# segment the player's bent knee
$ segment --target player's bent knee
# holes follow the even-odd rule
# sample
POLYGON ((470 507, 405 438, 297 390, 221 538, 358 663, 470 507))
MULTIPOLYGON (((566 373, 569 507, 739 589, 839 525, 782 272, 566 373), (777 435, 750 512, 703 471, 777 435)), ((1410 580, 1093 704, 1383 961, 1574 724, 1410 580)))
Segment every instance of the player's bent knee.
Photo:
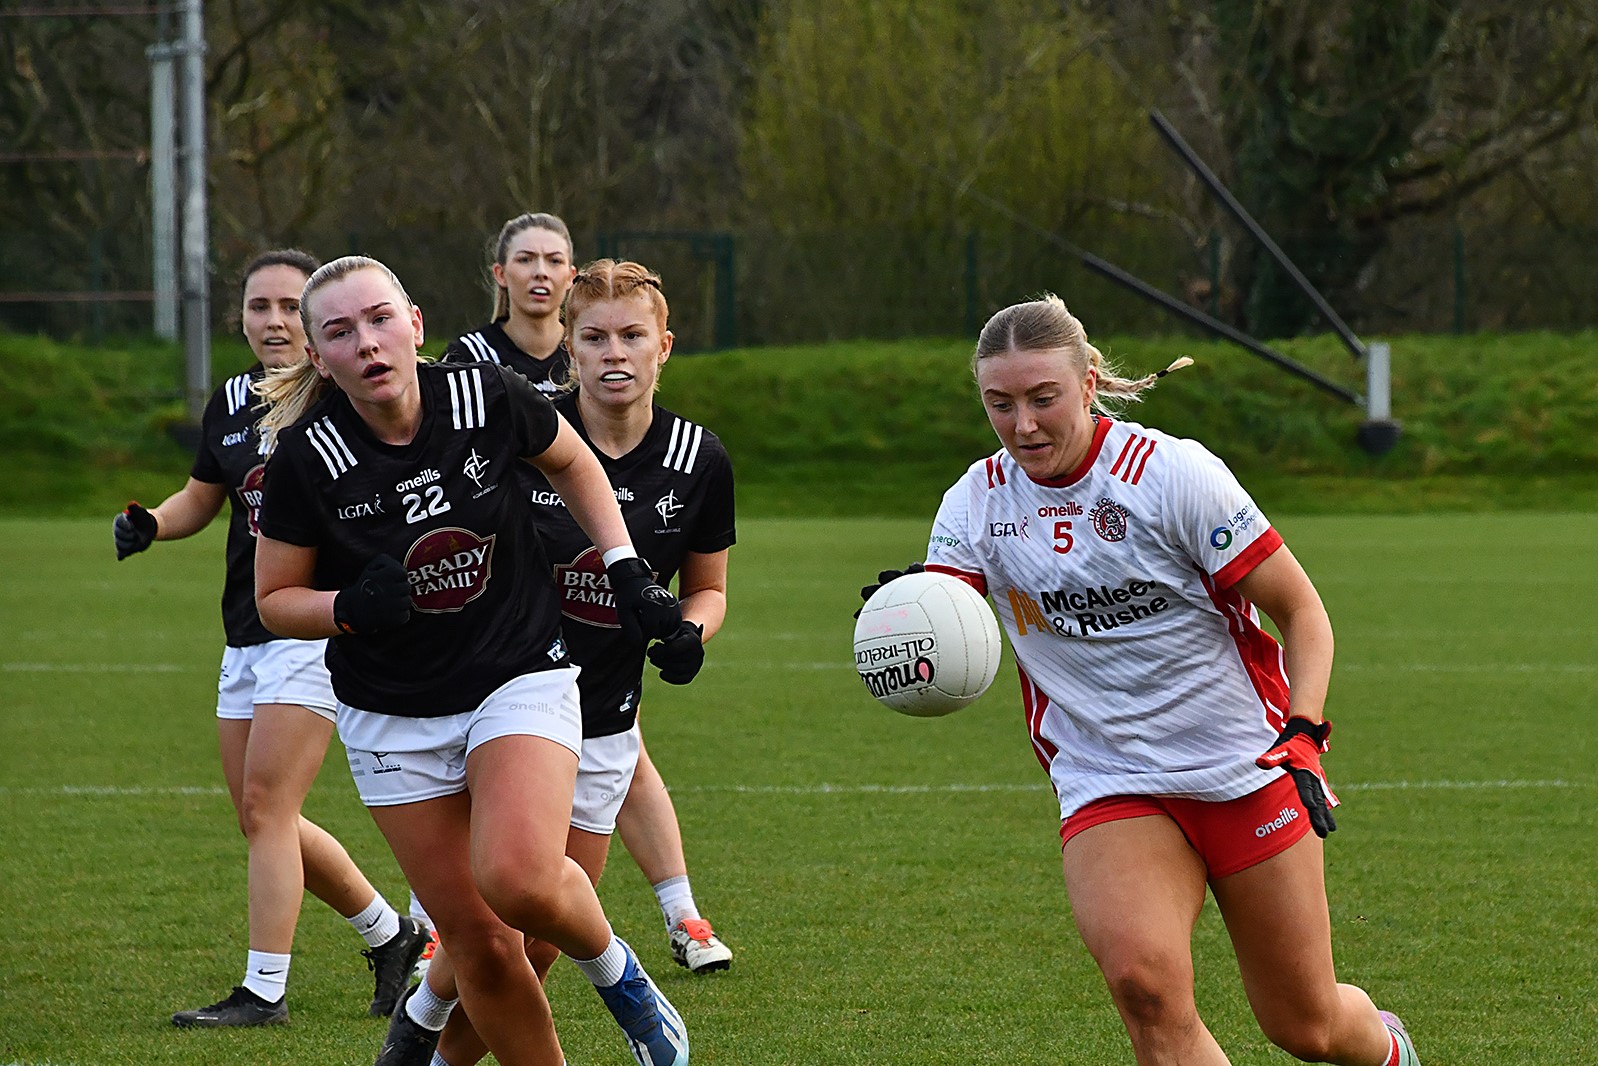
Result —
POLYGON ((1270 1021, 1261 1020, 1262 1031, 1271 1042, 1285 1052, 1302 1061, 1319 1063, 1329 1061, 1334 1051, 1332 1026, 1330 1020, 1311 1017, 1293 1017, 1270 1021))
POLYGON ((1107 986, 1118 1008, 1129 1024, 1148 1029, 1183 1027, 1191 1024, 1196 1016, 1196 1008, 1190 979, 1185 968, 1149 960, 1102 965, 1107 986))
POLYGON ((535 936, 541 935, 558 913, 561 903, 558 880, 554 875, 541 876, 516 863, 494 861, 483 864, 476 872, 477 883, 484 900, 500 919, 508 925, 535 936))
POLYGON ((452 930, 449 937, 449 956, 458 972, 472 974, 480 981, 485 980, 498 981, 525 963, 525 942, 520 933, 513 929, 498 925, 485 926, 478 924, 466 929, 452 930))
POLYGON ((259 833, 277 824, 291 826, 298 831, 299 806, 286 803, 278 789, 246 782, 242 791, 238 816, 239 828, 247 839, 254 839, 259 833))

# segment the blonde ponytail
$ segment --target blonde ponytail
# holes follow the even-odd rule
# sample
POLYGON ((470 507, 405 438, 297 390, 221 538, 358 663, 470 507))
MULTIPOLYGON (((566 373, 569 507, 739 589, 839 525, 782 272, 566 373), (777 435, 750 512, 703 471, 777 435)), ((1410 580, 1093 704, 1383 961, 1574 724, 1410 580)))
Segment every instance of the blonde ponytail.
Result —
POLYGON ((1035 300, 1010 306, 994 314, 981 331, 972 360, 973 376, 980 360, 1015 352, 1064 351, 1084 380, 1090 370, 1098 374, 1093 408, 1103 414, 1114 414, 1124 403, 1140 401, 1144 392, 1167 374, 1192 364, 1192 359, 1184 356, 1175 360, 1164 370, 1135 379, 1122 378, 1117 368, 1087 339, 1084 326, 1067 308, 1057 295, 1046 293, 1035 300))
POLYGON ((264 377, 253 385, 253 389, 267 409, 259 424, 263 440, 263 454, 269 454, 275 448, 278 431, 298 421, 326 395, 336 387, 331 380, 323 378, 310 360, 306 359, 289 366, 269 369, 264 377))

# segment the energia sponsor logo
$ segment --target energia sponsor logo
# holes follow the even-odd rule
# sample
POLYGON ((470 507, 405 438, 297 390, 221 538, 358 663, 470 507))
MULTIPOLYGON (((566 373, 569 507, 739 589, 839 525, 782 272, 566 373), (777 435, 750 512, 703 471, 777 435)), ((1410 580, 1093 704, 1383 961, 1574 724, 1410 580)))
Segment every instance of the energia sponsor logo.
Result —
POLYGON ((876 670, 862 671, 860 676, 872 696, 878 698, 909 689, 923 688, 932 682, 935 672, 935 666, 931 659, 925 656, 920 656, 909 662, 893 663, 876 670))
POLYGON ((1263 838, 1285 827, 1300 817, 1299 810, 1289 807, 1283 807, 1276 818, 1255 828, 1254 835, 1258 838, 1263 838))

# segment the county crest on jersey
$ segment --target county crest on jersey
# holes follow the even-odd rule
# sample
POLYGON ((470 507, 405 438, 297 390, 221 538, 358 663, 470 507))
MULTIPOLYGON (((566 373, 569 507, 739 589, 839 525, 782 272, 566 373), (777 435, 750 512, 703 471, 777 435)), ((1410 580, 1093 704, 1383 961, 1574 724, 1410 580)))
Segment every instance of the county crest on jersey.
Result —
POLYGON ((1288 713, 1288 691, 1278 644, 1261 629, 1256 609, 1235 591, 1235 583, 1281 545, 1281 538, 1223 463, 1199 444, 1133 423, 1099 418, 1088 455, 1075 471, 1052 481, 1033 480, 1003 451, 978 462, 946 493, 929 540, 928 567, 967 575, 990 595, 1017 657, 1030 738, 1058 793, 1064 817, 1091 800, 1114 794, 1165 795, 1211 800, 1237 799, 1279 775, 1256 768, 1252 760, 1270 746, 1288 713))
POLYGON ((568 376, 570 363, 569 353, 563 342, 548 358, 538 359, 520 348, 509 336, 499 322, 491 322, 457 338, 448 345, 440 359, 441 363, 455 364, 475 362, 489 362, 507 366, 522 375, 542 393, 552 398, 560 392, 568 376))
MULTIPOLYGON (((718 438, 710 431, 656 404, 650 429, 637 447, 616 459, 594 449, 613 487, 634 547, 656 572, 659 583, 667 587, 689 553, 714 554, 731 546, 735 540, 732 464, 718 438)), ((545 479, 533 469, 529 493, 561 600, 562 626, 573 661, 583 668, 579 681, 586 737, 605 736, 630 729, 636 717, 644 663, 644 645, 623 640, 608 579, 598 552, 545 479)), ((575 392, 558 398, 554 405, 592 449, 592 444, 581 416, 575 392)))
POLYGON ((200 482, 224 486, 230 507, 226 554, 226 575, 221 603, 226 643, 234 647, 246 647, 278 639, 261 624, 254 602, 254 563, 257 509, 260 503, 265 460, 260 450, 259 415, 252 386, 264 377, 264 368, 258 363, 249 370, 228 378, 215 390, 202 415, 199 445, 190 476, 200 482))
POLYGON ((424 413, 416 436, 405 446, 378 442, 341 392, 334 392, 282 435, 268 466, 267 488, 258 519, 263 536, 317 549, 316 588, 340 591, 356 580, 372 557, 385 553, 401 561, 409 575, 413 613, 409 623, 388 633, 338 636, 329 641, 327 659, 338 699, 361 710, 410 717, 433 717, 470 711, 497 687, 518 676, 564 663, 558 605, 518 469, 553 443, 560 423, 551 405, 516 373, 487 363, 455 367, 420 363, 417 371, 424 413))

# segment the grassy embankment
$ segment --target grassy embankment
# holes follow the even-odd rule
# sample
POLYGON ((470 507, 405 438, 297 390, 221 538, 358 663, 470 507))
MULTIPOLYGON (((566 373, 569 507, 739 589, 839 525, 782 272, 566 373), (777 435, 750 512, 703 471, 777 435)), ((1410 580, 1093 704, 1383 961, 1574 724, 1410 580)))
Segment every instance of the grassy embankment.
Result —
MULTIPOLYGON (((1192 354, 1199 364, 1169 377, 1126 416, 1204 442, 1229 462, 1268 510, 1282 513, 1405 512, 1432 510, 1590 510, 1598 504, 1598 336, 1589 334, 1394 338, 1393 407, 1405 434, 1391 454, 1372 460, 1352 442, 1363 413, 1227 345, 1176 338, 1111 339, 1101 345, 1133 374, 1162 367, 1178 354, 1192 354)), ((735 459, 744 514, 931 514, 943 490, 969 462, 997 448, 970 385, 964 341, 916 340, 753 350, 675 359, 665 372, 662 402, 718 431, 735 459)), ((165 429, 182 418, 180 351, 144 341, 93 349, 0 333, 0 513, 79 516, 108 513, 133 496, 151 503, 180 486, 191 459, 168 438, 165 429)), ((1363 370, 1329 337, 1281 343, 1279 350, 1361 391, 1363 370)), ((243 343, 227 338, 216 347, 214 382, 249 363, 243 343)))

